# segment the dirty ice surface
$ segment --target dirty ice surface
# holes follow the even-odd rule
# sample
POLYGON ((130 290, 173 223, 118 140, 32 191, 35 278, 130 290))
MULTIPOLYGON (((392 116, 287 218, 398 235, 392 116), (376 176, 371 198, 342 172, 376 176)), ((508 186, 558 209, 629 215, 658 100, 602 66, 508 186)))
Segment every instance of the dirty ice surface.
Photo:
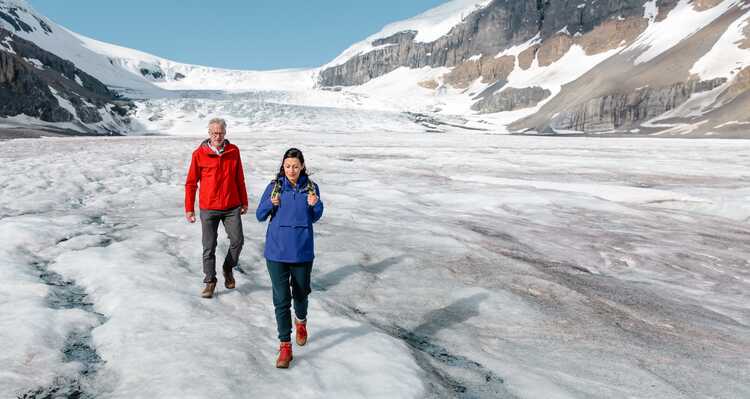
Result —
MULTIPOLYGON (((249 215, 243 220, 246 240, 233 292, 222 288, 213 300, 201 298, 200 226, 186 224, 183 215, 183 185, 190 154, 200 137, 138 137, 19 140, 0 142, 0 258, 0 343, 0 397, 70 396, 120 398, 150 397, 465 398, 627 398, 750 398, 750 141, 735 140, 554 138, 412 133, 333 134, 317 132, 267 133, 232 131, 227 137, 241 147, 252 208, 288 146, 302 148, 327 209, 316 229, 316 250, 307 347, 296 347, 291 370, 274 369, 277 346, 270 284, 261 254, 265 227, 249 215)), ((227 239, 220 237, 219 255, 227 250, 227 239)))

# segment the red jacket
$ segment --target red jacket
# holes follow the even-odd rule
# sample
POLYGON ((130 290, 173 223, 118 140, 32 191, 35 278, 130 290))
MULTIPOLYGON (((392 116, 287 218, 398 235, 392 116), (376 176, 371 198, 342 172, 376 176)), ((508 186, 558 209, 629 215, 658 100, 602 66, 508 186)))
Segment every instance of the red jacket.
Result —
POLYGON ((191 163, 189 168, 185 185, 185 212, 194 212, 196 192, 200 181, 199 205, 200 209, 225 210, 240 206, 248 207, 248 200, 239 148, 226 140, 224 151, 221 155, 217 155, 208 145, 207 139, 192 154, 191 163))

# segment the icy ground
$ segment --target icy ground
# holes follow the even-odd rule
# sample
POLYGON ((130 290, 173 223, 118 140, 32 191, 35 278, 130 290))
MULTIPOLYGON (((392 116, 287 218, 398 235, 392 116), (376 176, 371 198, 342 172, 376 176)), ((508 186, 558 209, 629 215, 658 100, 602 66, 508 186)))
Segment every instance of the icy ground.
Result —
MULTIPOLYGON (((201 300, 200 229, 183 221, 183 184, 190 153, 200 137, 147 137, 19 140, 0 142, 0 343, 0 397, 205 398, 209 397, 402 398, 443 397, 488 398, 750 398, 750 141, 732 140, 550 138, 479 135, 392 133, 346 135, 319 133, 247 133, 230 129, 228 138, 242 148, 252 208, 288 146, 303 148, 327 209, 316 229, 317 236, 308 346, 296 349, 292 369, 281 371, 273 367, 277 347, 270 286, 261 254, 265 227, 249 215, 244 220, 246 241, 235 291, 219 288, 216 299, 201 300)), ((220 253, 228 247, 222 236, 220 253)))

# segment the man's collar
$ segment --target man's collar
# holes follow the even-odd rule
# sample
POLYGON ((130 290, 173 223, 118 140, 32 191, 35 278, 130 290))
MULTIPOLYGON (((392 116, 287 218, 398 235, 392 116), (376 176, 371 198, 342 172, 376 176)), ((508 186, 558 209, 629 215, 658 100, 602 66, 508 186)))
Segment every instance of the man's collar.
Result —
POLYGON ((222 143, 218 148, 213 146, 209 140, 207 144, 212 151, 218 155, 224 152, 227 142, 225 139, 222 143))
POLYGON ((219 155, 224 152, 225 152, 230 149, 229 145, 230 146, 231 144, 229 140, 225 138, 221 148, 217 149, 212 146, 209 138, 202 140, 200 147, 204 147, 209 149, 212 153, 219 155), (221 152, 217 152, 218 149, 221 152))

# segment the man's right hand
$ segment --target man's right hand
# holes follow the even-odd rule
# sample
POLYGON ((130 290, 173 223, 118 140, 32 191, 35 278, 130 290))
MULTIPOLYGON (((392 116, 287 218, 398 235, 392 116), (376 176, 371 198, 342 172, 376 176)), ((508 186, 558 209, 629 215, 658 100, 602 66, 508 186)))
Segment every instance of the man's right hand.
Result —
POLYGON ((195 223, 196 221, 195 212, 186 212, 186 218, 189 223, 195 223))
POLYGON ((274 206, 279 206, 280 202, 280 196, 278 195, 276 195, 271 197, 271 201, 274 206))

